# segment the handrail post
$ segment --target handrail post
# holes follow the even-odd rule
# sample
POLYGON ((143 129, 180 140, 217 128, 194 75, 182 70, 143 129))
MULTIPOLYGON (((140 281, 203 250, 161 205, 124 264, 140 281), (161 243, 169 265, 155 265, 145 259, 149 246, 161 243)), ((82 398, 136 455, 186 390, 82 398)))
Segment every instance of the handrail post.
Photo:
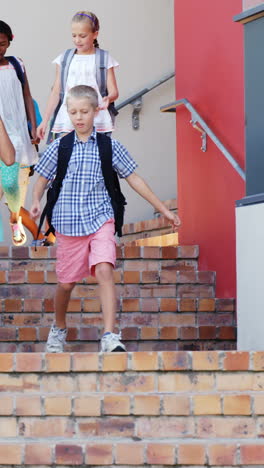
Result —
POLYGON ((203 119, 189 101, 185 97, 172 103, 165 105, 160 108, 161 112, 176 112, 176 108, 182 105, 186 107, 191 114, 191 122, 196 129, 204 133, 203 137, 202 151, 206 151, 206 146, 205 142, 206 138, 206 135, 208 135, 218 148, 227 160, 241 177, 244 181, 246 178, 245 173, 238 163, 231 154, 225 147, 219 139, 209 127, 203 119), (202 128, 197 127, 197 121, 202 128))
POLYGON ((163 77, 163 78, 153 83, 153 84, 146 88, 144 88, 127 99, 116 105, 116 110, 118 111, 120 110, 129 104, 132 104, 133 108, 132 115, 132 128, 135 130, 139 129, 140 126, 139 121, 139 114, 142 108, 143 104, 143 96, 154 89, 167 81, 175 76, 175 72, 171 72, 163 77))
POLYGON ((132 126, 134 130, 138 130, 140 126, 139 117, 140 112, 142 108, 142 95, 140 98, 139 96, 136 100, 131 102, 132 107, 133 105, 132 120, 132 126))

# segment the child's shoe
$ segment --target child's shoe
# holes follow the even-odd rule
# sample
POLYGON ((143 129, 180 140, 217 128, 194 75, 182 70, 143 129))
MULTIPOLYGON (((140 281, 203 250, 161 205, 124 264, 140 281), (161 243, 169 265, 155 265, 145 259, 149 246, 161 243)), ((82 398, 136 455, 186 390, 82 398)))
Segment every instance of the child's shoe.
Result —
POLYGON ((17 222, 15 223, 10 223, 11 228, 12 232, 12 241, 15 246, 20 246, 24 245, 27 239, 27 237, 22 224, 22 220, 21 217, 19 217, 17 222))
POLYGON ((120 341, 121 339, 121 332, 118 334, 113 333, 109 332, 107 332, 102 336, 101 341, 101 351, 104 352, 126 352, 126 348, 124 344, 120 341))
POLYGON ((66 342, 67 332, 67 328, 63 329, 59 328, 54 325, 52 325, 52 326, 49 333, 47 342, 46 347, 46 352, 49 353, 62 353, 64 350, 64 346, 66 342))

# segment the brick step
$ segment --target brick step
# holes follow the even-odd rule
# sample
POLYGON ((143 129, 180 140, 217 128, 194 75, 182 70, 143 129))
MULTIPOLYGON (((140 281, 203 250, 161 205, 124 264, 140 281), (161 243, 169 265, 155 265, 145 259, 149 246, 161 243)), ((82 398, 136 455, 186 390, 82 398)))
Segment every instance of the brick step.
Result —
MULTIPOLYGON (((198 265, 199 247, 195 245, 191 246, 159 247, 146 247, 124 246, 117 246, 117 270, 132 271, 150 271, 152 270, 159 271, 164 267, 170 267, 179 271, 194 271, 198 269, 198 265)), ((8 270, 41 271, 53 271, 56 257, 56 247, 38 247, 36 251, 34 247, 16 247, 0 246, 0 272, 8 270)), ((3 277, 1 276, 1 283, 3 277)))
MULTIPOLYGON (((234 300, 215 299, 215 272, 198 272, 198 246, 184 246, 160 248, 154 247, 131 247, 125 246, 117 248, 118 257, 115 275, 118 309, 121 314, 121 326, 123 338, 129 351, 169 349, 173 350, 186 349, 234 349, 236 336, 235 307, 234 300)), ((4 248, 0 249, 0 273, 1 289, 0 348, 0 352, 22 352, 43 351, 50 325, 54 317, 54 309, 53 300, 56 286, 55 263, 56 248, 19 248, 4 248)), ((89 277, 74 288, 68 310, 69 342, 67 351, 98 351, 100 337, 102 333, 102 319, 98 297, 98 287, 94 278, 89 277)))
POLYGON ((152 219, 123 225, 122 233, 123 233, 121 240, 122 244, 127 244, 132 243, 141 239, 144 239, 171 234, 174 233, 173 228, 164 216, 160 216, 152 219))
POLYGON ((176 466, 194 468, 201 466, 215 467, 262 466, 264 454, 263 441, 264 375, 263 369, 264 352, 214 352, 154 352, 102 354, 95 353, 31 354, 0 354, 0 467, 47 467, 61 466, 65 468, 90 466, 131 467, 176 466))
MULTIPOLYGON (((129 351, 143 350, 190 349, 202 350, 209 349, 235 349, 236 332, 234 308, 234 300, 208 298, 202 299, 148 298, 123 298, 120 302, 120 326, 123 338, 129 351)), ((0 319, 0 352, 22 352, 43 351, 50 326, 54 319, 53 308, 53 299, 6 299, 1 302, 3 312, 0 319)), ((92 299, 74 299, 70 301, 67 319, 69 330, 67 351, 98 351, 103 326, 99 300, 94 298, 92 299)))
MULTIPOLYGON (((198 247, 177 246, 179 247, 117 247, 118 258, 115 274, 115 281, 117 285, 117 297, 214 297, 215 279, 215 273, 198 271, 198 247)), ((2 296, 7 297, 48 298, 53 297, 56 280, 55 269, 55 262, 56 248, 41 247, 36 251, 32 248, 23 247, 18 249, 0 248, 0 276, 2 296)), ((95 297, 97 287, 95 278, 89 277, 76 285, 72 297, 95 297)))
MULTIPOLYGON (((215 293, 215 273, 198 271, 190 272, 181 272, 175 268, 164 266, 160 271, 156 270, 142 271, 137 270, 131 271, 123 271, 117 270, 114 275, 116 285, 117 297, 121 298, 132 297, 140 297, 144 298, 151 297, 214 297, 215 293)), ((1 282, 2 280, 1 293, 2 296, 15 298, 24 297, 53 298, 57 279, 54 271, 38 272, 29 272, 24 270, 14 269, 11 271, 1 271, 1 282)), ((98 297, 97 291, 98 285, 94 277, 89 277, 77 283, 72 293, 72 298, 91 297, 98 297)))
POLYGON ((158 236, 144 238, 140 238, 131 242, 130 242, 125 245, 145 246, 149 246, 153 247, 157 246, 160 247, 177 246, 179 242, 178 241, 178 233, 172 233, 170 234, 165 234, 158 236))
MULTIPOLYGON (((178 237, 178 233, 173 231, 172 227, 158 211, 154 211, 154 219, 146 221, 128 224, 123 228, 124 234, 122 241, 125 245, 146 246, 159 246, 157 247, 176 246, 179 244, 178 237), (159 221, 154 220, 159 218, 159 221)), ((174 199, 163 202, 170 211, 177 213, 178 209, 177 200, 174 199)))

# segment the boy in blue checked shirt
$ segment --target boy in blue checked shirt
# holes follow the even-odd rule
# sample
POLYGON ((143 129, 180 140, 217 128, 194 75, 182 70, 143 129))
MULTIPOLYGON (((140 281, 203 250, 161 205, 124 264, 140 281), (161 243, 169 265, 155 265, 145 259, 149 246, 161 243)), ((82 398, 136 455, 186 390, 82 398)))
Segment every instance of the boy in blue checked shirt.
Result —
MULTIPOLYGON (((114 216, 111 201, 105 186, 95 132, 93 125, 94 118, 98 111, 98 99, 96 91, 88 86, 80 85, 71 89, 67 96, 67 109, 75 130, 74 146, 58 200, 53 209, 52 224, 56 228, 57 248, 56 272, 58 281, 55 297, 55 321, 50 330, 46 348, 47 352, 63 352, 67 334, 66 321, 66 313, 72 291, 76 283, 90 274, 96 277, 99 285, 99 291, 104 323, 104 333, 101 339, 101 351, 105 352, 122 351, 126 350, 120 335, 114 333, 116 310, 116 298, 113 271, 115 265, 116 255, 114 216)), ((135 171, 137 165, 128 152, 117 140, 112 139, 112 161, 113 167, 121 178, 125 178, 131 187, 166 217, 176 230, 180 224, 178 216, 169 211, 151 190, 141 177, 135 171)), ((58 150, 60 139, 56 139, 48 148, 35 168, 39 176, 33 190, 33 200, 31 210, 31 217, 36 218, 41 214, 40 202, 47 184, 56 174, 58 154, 58 150)))

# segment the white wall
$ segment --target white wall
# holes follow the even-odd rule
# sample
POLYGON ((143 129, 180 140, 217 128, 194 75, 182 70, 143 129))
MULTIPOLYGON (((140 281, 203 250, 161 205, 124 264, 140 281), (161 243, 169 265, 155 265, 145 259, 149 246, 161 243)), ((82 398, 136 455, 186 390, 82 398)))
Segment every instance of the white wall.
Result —
MULTIPOLYGON (((32 94, 39 103, 42 113, 54 78, 54 67, 51 63, 54 57, 71 45, 70 20, 74 13, 81 9, 88 9, 95 12, 99 18, 101 25, 99 40, 100 46, 108 50, 120 63, 117 78, 120 94, 119 102, 168 73, 174 70, 174 27, 173 0, 90 0, 89 2, 64 0, 38 2, 31 0, 14 0, 10 3, 1 2, 1 19, 9 23, 12 28, 15 37, 9 52, 23 58, 26 66, 31 88, 32 94)), ((116 121, 117 128, 114 136, 126 145, 139 164, 138 172, 148 181, 153 189, 161 199, 175 198, 176 194, 176 160, 175 137, 175 114, 160 114, 159 106, 175 100, 173 79, 154 90, 143 98, 143 109, 140 116, 140 129, 136 131, 132 129, 131 120, 132 106, 122 109, 116 121)), ((152 217, 153 209, 123 182, 123 188, 128 200, 126 220, 128 222, 152 217)), ((8 231, 6 226, 5 242, 8 242, 8 231)), ((4 221, 8 222, 4 206, 4 221)))
POLYGON ((236 251, 237 261, 237 313, 238 329, 237 346, 239 351, 254 350, 263 350, 264 341, 263 337, 264 323, 264 313, 263 276, 264 254, 263 244, 264 234, 264 202, 255 204, 238 207, 236 209, 236 251))

